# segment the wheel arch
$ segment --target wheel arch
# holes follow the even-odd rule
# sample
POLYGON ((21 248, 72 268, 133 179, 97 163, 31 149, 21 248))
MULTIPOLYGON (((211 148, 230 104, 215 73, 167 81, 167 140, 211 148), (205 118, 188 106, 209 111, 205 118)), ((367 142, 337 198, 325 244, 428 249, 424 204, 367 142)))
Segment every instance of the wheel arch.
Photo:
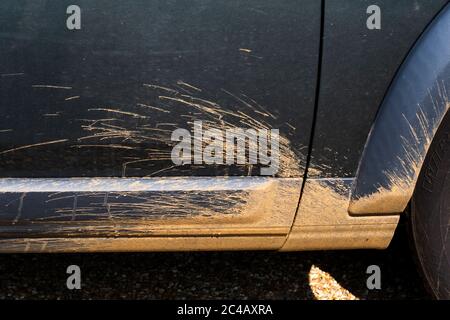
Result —
POLYGON ((400 213, 404 211, 412 195, 427 152, 439 125, 450 107, 449 95, 450 91, 450 4, 447 5, 428 27, 411 51, 400 68, 381 106, 366 143, 350 196, 349 213, 356 215, 400 213))

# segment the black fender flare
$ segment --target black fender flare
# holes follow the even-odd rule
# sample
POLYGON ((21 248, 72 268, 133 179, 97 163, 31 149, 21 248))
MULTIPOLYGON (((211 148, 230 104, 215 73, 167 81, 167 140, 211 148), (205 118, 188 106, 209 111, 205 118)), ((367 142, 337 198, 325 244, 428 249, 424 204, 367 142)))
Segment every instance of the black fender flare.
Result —
POLYGON ((450 4, 447 4, 429 26, 417 42, 400 68, 381 106, 366 143, 350 196, 349 213, 355 215, 400 213, 405 210, 412 195, 427 152, 436 131, 450 106, 450 102, 447 93, 450 93, 450 4))

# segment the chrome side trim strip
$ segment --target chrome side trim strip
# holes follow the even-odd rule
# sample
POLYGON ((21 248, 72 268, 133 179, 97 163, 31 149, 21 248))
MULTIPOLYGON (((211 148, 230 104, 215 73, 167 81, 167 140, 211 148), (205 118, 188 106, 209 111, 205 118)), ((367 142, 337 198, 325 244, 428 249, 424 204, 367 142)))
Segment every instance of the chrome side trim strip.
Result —
POLYGON ((165 177, 163 178, 53 178, 0 178, 0 193, 13 192, 13 193, 52 192, 64 193, 65 192, 164 192, 183 191, 234 191, 256 189, 262 187, 271 181, 271 178, 259 177, 165 177))

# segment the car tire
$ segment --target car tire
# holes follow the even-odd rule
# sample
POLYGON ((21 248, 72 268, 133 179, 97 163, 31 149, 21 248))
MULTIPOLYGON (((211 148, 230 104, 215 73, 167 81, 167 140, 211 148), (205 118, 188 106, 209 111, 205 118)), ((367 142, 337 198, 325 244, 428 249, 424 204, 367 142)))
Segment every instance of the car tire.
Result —
POLYGON ((411 203, 410 229, 411 229, 418 262, 429 290, 438 299, 450 299, 450 114, 446 114, 431 144, 420 173, 411 203))

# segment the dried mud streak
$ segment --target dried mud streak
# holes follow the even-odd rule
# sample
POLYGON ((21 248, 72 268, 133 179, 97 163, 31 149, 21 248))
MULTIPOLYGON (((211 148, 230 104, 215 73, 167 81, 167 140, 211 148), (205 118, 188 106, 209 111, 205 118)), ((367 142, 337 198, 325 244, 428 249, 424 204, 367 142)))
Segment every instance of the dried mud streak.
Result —
POLYGON ((67 139, 61 139, 59 140, 55 140, 51 141, 43 142, 27 145, 22 146, 7 150, 1 151, 0 154, 1 155, 5 154, 22 150, 32 148, 44 146, 66 142, 69 140, 67 139))
POLYGON ((32 88, 40 88, 55 89, 70 90, 73 88, 68 86, 51 85, 32 85, 32 88))

